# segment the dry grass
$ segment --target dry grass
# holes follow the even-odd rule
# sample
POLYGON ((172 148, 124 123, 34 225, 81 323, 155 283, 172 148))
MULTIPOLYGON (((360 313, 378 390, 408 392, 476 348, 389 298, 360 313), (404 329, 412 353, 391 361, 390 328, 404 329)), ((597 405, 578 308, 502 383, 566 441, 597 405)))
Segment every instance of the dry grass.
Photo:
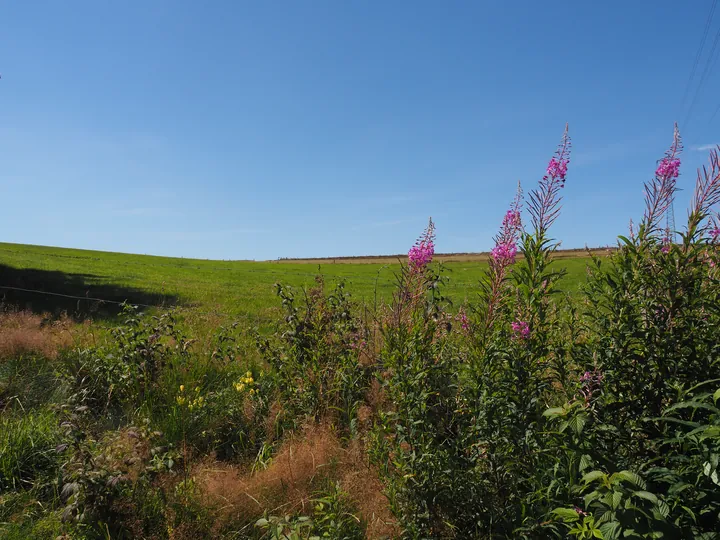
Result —
POLYGON ((358 442, 345 449, 328 425, 308 426, 301 435, 283 443, 267 469, 252 473, 231 465, 214 462, 204 462, 193 470, 193 477, 206 495, 217 503, 218 522, 227 521, 249 522, 262 516, 265 509, 271 514, 287 514, 295 512, 309 514, 313 511, 310 502, 315 493, 328 478, 339 482, 341 487, 348 495, 359 515, 367 524, 367 539, 396 537, 397 528, 375 470, 367 462, 363 449, 358 442))
POLYGON ((55 358, 59 351, 72 345, 82 333, 82 328, 66 317, 50 321, 43 317, 26 311, 6 311, 0 313, 0 358, 8 358, 30 353, 42 355, 49 358, 55 358))

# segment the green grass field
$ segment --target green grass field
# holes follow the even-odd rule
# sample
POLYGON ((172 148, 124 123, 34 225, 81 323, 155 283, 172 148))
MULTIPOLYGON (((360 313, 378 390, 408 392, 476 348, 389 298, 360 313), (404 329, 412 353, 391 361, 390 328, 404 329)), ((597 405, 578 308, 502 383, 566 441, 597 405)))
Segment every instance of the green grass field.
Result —
MULTIPOLYGON (((373 305, 377 294, 378 301, 388 300, 393 291, 394 275, 399 266, 397 260, 386 259, 381 262, 346 262, 334 264, 332 260, 317 262, 281 262, 214 261, 137 255, 26 245, 0 243, 0 286, 9 286, 75 296, 157 305, 179 305, 206 320, 245 320, 262 325, 280 312, 273 285, 278 282, 296 287, 311 285, 319 270, 330 284, 344 279, 356 302, 373 305)), ((478 283, 486 264, 477 255, 474 260, 445 262, 446 275, 449 279, 445 293, 458 304, 478 291, 478 283)), ((94 303, 56 296, 2 289, 7 302, 37 311, 51 311, 84 309, 94 303)), ((572 256, 558 257, 557 266, 566 269, 565 291, 575 294, 583 280, 588 259, 576 251, 572 256)), ((97 315, 108 314, 101 308, 97 315)))

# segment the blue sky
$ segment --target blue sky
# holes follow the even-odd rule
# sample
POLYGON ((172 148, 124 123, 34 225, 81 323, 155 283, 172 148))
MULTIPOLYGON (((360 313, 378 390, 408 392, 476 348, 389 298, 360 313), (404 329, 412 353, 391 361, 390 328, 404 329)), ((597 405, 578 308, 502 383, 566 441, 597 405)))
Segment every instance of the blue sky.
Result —
POLYGON ((568 121, 574 145, 562 214, 553 231, 566 248, 609 244, 642 214, 642 185, 671 141, 673 122, 680 121, 686 149, 676 215, 681 223, 697 166, 707 161, 707 152, 695 148, 720 142, 720 114, 709 120, 720 103, 720 63, 712 64, 687 124, 685 118, 720 21, 718 9, 688 99, 682 100, 712 1, 594 2, 279 1, 275 2, 109 1, 0 2, 0 228, 3 241, 164 255, 230 259, 387 254, 407 251, 431 214, 437 224, 439 252, 488 250, 519 179, 527 192, 538 182, 568 121))

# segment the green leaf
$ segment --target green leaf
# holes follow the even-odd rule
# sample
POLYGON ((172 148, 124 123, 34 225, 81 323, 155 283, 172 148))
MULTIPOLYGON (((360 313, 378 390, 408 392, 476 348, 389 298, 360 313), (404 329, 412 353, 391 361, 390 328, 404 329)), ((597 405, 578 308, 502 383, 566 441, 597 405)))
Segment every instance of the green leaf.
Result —
POLYGON ((560 507, 553 510, 550 512, 562 520, 563 522, 568 523, 578 521, 579 515, 576 510, 568 508, 564 508, 560 507))
POLYGON ((587 484, 588 484, 595 481, 599 479, 607 476, 606 474, 601 471, 597 470, 589 472, 584 475, 583 474, 582 480, 587 484))
POLYGON ((691 408, 696 409, 705 409, 720 415, 720 409, 714 406, 704 403, 696 401, 686 401, 674 405, 665 410, 664 413, 666 415, 670 412, 679 409, 691 408))
POLYGON ((543 412, 543 416, 548 417, 554 417, 563 416, 566 412, 566 410, 562 407, 556 407, 554 408, 550 408, 546 410, 543 412))
POLYGON ((658 499, 656 495, 647 491, 643 491, 641 490, 642 491, 637 491, 633 492, 633 495, 651 502, 654 504, 658 504, 658 499))
POLYGON ((720 398, 720 388, 718 388, 715 392, 713 396, 713 399, 716 404, 720 398))
POLYGON ((612 475, 611 479, 611 483, 615 483, 615 479, 619 479, 627 482, 644 489, 645 487, 645 483, 639 475, 631 471, 623 470, 625 471, 620 471, 612 475))
POLYGON ((588 420, 588 416, 585 414, 578 414, 572 418, 569 422, 569 426, 572 428, 576 435, 580 435, 582 432, 584 426, 588 420))
POLYGON ((603 536, 605 540, 615 540, 620 537, 621 527, 620 523, 617 521, 609 521, 609 522, 602 524, 599 529, 603 536))

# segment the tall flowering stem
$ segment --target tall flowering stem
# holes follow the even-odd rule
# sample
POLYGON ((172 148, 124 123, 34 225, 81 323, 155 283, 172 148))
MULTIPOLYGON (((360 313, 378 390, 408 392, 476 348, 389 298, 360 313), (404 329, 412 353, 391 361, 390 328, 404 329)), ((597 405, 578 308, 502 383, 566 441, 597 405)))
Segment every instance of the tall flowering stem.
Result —
POLYGON ((518 249, 517 244, 522 228, 521 210, 523 195, 520 183, 518 183, 516 195, 510 207, 504 215, 500 231, 494 239, 495 245, 490 254, 486 285, 486 311, 483 318, 481 328, 481 340, 492 327, 497 315, 498 307, 507 293, 506 280, 510 266, 514 263, 518 249))
POLYGON ((435 224, 430 217, 428 225, 424 232, 418 239, 408 253, 408 263, 411 271, 416 273, 423 271, 432 260, 434 255, 435 248, 434 244, 435 238, 435 224))
MULTIPOLYGON (((703 220, 710 215, 713 209, 720 201, 720 144, 710 152, 710 165, 708 169, 705 165, 698 173, 695 190, 690 209, 688 225, 688 237, 692 237, 696 232, 703 220)), ((711 238, 716 242, 720 232, 717 220, 698 232, 708 232, 711 238)))
POLYGON ((430 217, 427 227, 408 252, 408 262, 407 267, 403 267, 401 276, 399 278, 399 286, 394 307, 394 315, 396 324, 407 322, 427 291, 429 282, 432 278, 431 274, 428 269, 428 265, 432 262, 435 251, 435 224, 430 217))
POLYGON ((546 322, 549 298, 555 284, 563 274, 563 270, 555 271, 550 268, 552 261, 551 256, 559 244, 548 238, 548 230, 557 218, 561 208, 561 191, 565 185, 572 146, 567 124, 554 156, 550 160, 545 174, 539 182, 538 187, 530 193, 528 208, 533 229, 522 234, 522 251, 524 258, 518 271, 512 274, 518 291, 518 313, 523 315, 523 321, 528 323, 529 335, 542 341, 546 335, 542 328, 546 322))
POLYGON ((568 125, 566 125, 563 136, 555 154, 549 163, 545 174, 539 184, 538 188, 530 192, 528 210, 530 214, 533 227, 540 237, 544 237, 546 232, 555 220, 559 214, 561 198, 560 191, 564 187, 570 159, 571 147, 571 140, 568 133, 568 125))
MULTIPOLYGON (((683 149, 682 143, 677 123, 674 128, 673 142, 663 158, 659 160, 654 179, 645 184, 645 193, 646 207, 643 219, 639 231, 639 238, 641 242, 653 235, 661 232, 660 221, 672 204, 677 189, 676 182, 679 175, 680 163, 679 156, 683 149)), ((674 230, 669 232, 674 235, 674 230)))

